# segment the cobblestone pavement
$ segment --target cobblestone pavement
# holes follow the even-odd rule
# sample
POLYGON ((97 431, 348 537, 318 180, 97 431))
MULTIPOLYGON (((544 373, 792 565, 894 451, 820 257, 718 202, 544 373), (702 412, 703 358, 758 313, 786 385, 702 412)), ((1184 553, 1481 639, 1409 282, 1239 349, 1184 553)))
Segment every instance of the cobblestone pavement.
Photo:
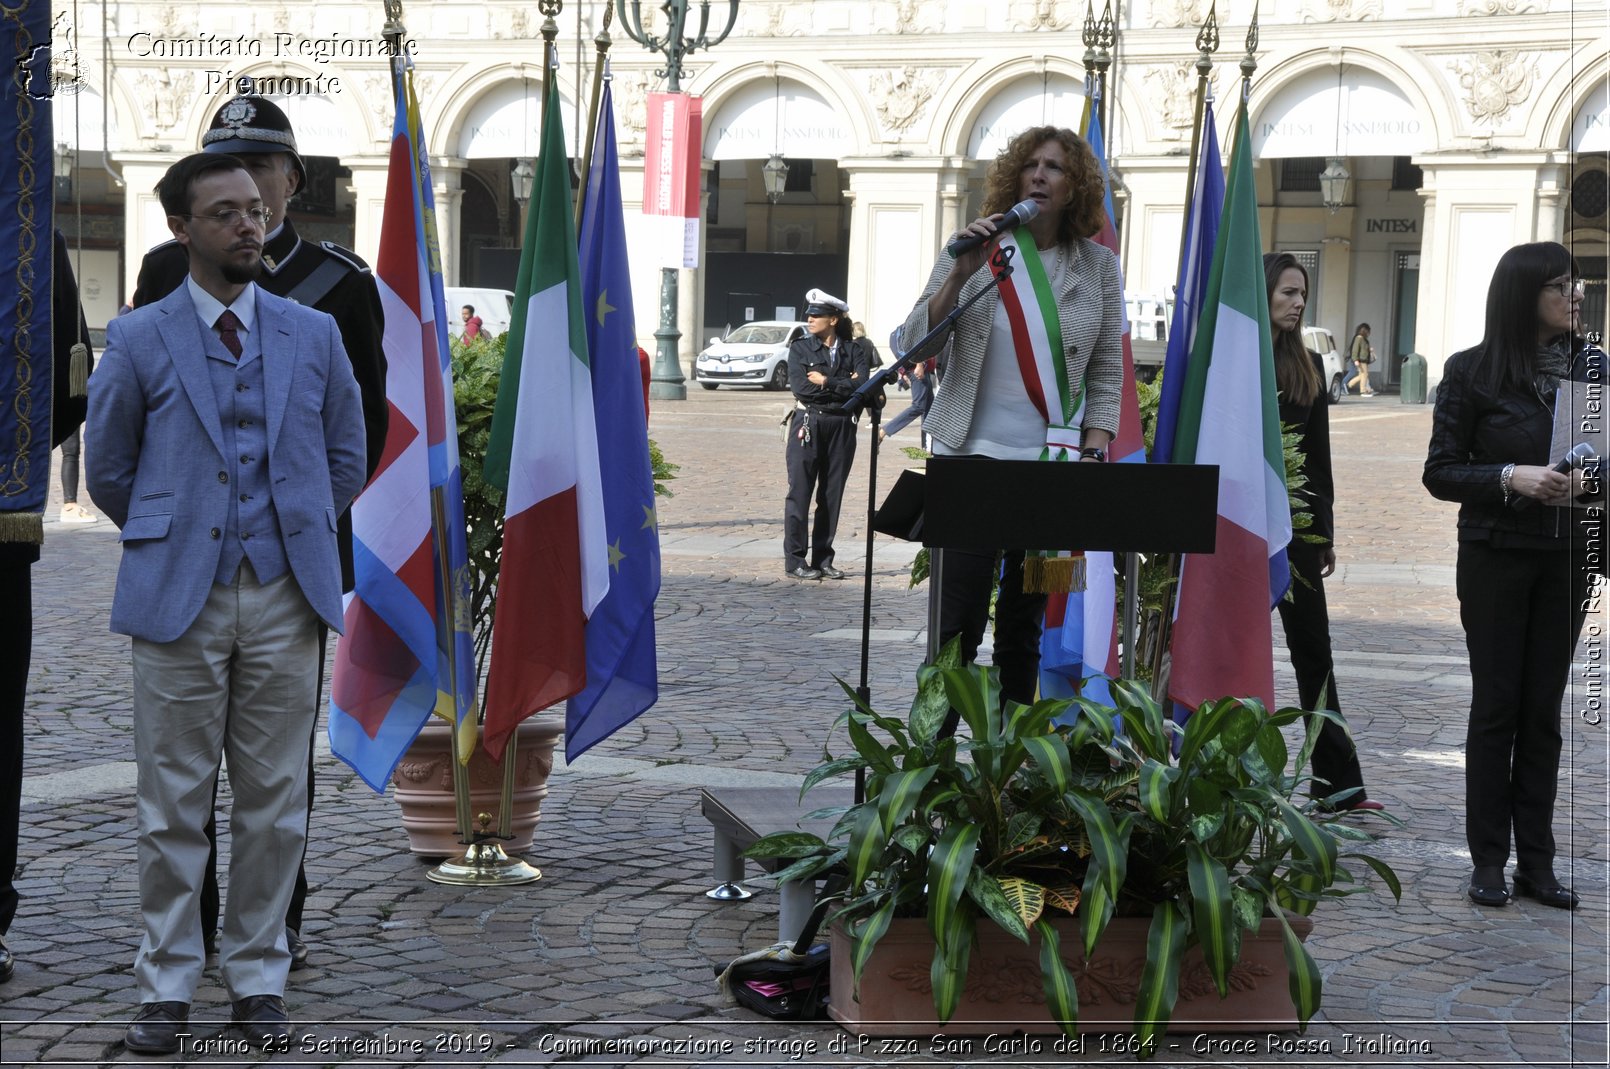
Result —
MULTIPOLYGON (((660 512, 665 582, 658 609, 662 699, 650 713, 554 776, 531 858, 545 873, 539 884, 505 890, 434 885, 407 849, 395 805, 323 754, 308 862, 310 969, 293 974, 287 1000, 304 1040, 271 1062, 308 1065, 535 1064, 1046 1064, 1128 1060, 1091 1039, 1079 1055, 1055 1055, 1050 1037, 1010 1054, 919 1040, 903 1051, 865 1045, 830 1024, 774 1026, 720 1001, 709 966, 773 941, 777 898, 762 879, 746 903, 711 902, 711 835, 697 808, 697 786, 718 782, 791 787, 817 760, 842 701, 832 676, 856 677, 861 584, 797 582, 784 578, 780 545, 784 482, 777 393, 695 390, 686 402, 655 404, 652 433, 682 470, 660 512), (643 1041, 616 1052, 577 1049, 594 1039, 643 1041)), ((1305 1037, 1329 1052, 1294 1053, 1251 1035, 1251 1053, 1179 1035, 1156 1061, 1165 1064, 1605 1065, 1607 1013, 1606 731, 1579 716, 1591 700, 1584 682, 1569 699, 1558 826, 1562 871, 1585 899, 1574 915, 1522 900, 1485 912, 1464 899, 1462 736, 1468 686, 1453 586, 1454 508, 1430 500, 1418 485, 1430 410, 1384 398, 1348 400, 1332 411, 1342 565, 1329 585, 1343 702, 1361 747, 1370 791, 1408 823, 1378 846, 1404 879, 1404 901, 1372 893, 1320 908, 1310 945, 1325 974, 1325 1006, 1305 1037)), ((149 1062, 123 1052, 120 1035, 138 1000, 130 966, 138 941, 127 641, 105 630, 118 553, 115 531, 104 522, 48 528, 44 560, 35 570, 36 624, 23 826, 22 910, 9 938, 20 965, 0 993, 0 1058, 6 1065, 149 1062)), ((922 649, 923 595, 904 581, 912 547, 878 540, 870 686, 876 705, 903 710, 922 649)), ((227 999, 212 968, 196 998, 190 1064, 252 1064, 225 1026, 227 999)), ((864 432, 839 538, 839 563, 851 570, 864 559, 867 439, 864 432)), ((1602 662, 1603 614, 1579 657, 1602 662)), ((1282 698, 1296 692, 1278 649, 1282 698)))

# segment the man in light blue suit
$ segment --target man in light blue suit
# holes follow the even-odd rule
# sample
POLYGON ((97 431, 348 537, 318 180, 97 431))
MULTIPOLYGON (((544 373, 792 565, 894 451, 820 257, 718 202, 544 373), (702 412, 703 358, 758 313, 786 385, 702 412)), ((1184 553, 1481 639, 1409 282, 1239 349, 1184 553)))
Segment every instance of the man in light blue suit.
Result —
POLYGON ((139 871, 144 940, 134 963, 143 1005, 124 1036, 128 1050, 172 1054, 188 1029, 189 1004, 205 964, 198 898, 209 851, 204 829, 222 756, 226 755, 233 792, 231 863, 218 962, 238 1026, 263 1046, 286 1050, 291 1032, 282 995, 290 962, 283 921, 305 840, 307 746, 317 708, 318 623, 339 631, 343 615, 335 522, 364 484, 365 440, 358 388, 332 317, 265 293, 255 285, 268 213, 246 168, 233 156, 196 153, 170 167, 158 188, 170 230, 189 252, 189 278, 169 296, 111 322, 104 354, 90 382, 88 486, 97 505, 120 527, 123 552, 111 614, 111 630, 132 636, 139 871))

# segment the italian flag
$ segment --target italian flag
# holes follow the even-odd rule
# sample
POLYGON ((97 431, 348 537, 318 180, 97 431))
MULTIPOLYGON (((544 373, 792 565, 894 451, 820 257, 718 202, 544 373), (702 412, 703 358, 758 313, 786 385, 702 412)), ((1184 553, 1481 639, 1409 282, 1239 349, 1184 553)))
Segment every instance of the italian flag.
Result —
POLYGON ((1272 609, 1290 584, 1285 550, 1292 532, 1282 450, 1261 243, 1245 101, 1238 112, 1224 213, 1208 281, 1207 293, 1183 390, 1174 458, 1177 462, 1218 465, 1220 469, 1216 552, 1186 556, 1183 562, 1174 619, 1170 697, 1191 709, 1218 697, 1256 697, 1273 709, 1272 609))
POLYGON ((506 490, 504 538, 487 683, 484 746, 496 760, 520 720, 582 691, 586 681, 584 629, 588 616, 608 592, 609 576, 599 458, 566 154, 561 129, 557 85, 550 81, 541 150, 484 473, 488 481, 506 490))

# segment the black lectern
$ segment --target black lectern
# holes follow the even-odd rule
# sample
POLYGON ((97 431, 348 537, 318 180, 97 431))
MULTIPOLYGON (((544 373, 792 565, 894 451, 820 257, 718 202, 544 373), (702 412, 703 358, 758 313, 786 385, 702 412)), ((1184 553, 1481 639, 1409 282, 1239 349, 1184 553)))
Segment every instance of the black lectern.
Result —
MULTIPOLYGON (((904 471, 873 520, 876 531, 907 540, 920 540, 931 549, 1016 550, 1043 549, 1163 553, 1212 553, 1215 547, 1218 482, 1217 465, 1092 464, 1077 462, 1009 461, 977 457, 934 456, 927 460, 926 472, 904 471)), ((938 652, 937 597, 930 597, 929 657, 938 652)), ((936 591, 943 582, 943 552, 933 552, 930 561, 930 581, 936 591)))

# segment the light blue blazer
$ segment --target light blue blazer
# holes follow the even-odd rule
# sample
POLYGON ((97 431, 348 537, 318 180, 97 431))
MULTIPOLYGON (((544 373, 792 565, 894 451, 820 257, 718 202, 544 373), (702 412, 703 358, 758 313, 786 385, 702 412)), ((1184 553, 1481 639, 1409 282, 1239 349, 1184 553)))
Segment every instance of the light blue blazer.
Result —
MULTIPOLYGON (((86 461, 87 486, 94 501, 121 529, 122 556, 111 613, 110 630, 155 642, 170 642, 186 632, 202 610, 219 564, 234 482, 208 368, 203 331, 187 286, 181 285, 165 298, 110 321, 105 348, 90 379, 86 461)), ((366 449, 359 391, 332 317, 269 294, 258 287, 256 321, 262 352, 271 494, 291 572, 312 609, 334 630, 341 630, 342 600, 336 536, 337 519, 364 485, 366 449)))

